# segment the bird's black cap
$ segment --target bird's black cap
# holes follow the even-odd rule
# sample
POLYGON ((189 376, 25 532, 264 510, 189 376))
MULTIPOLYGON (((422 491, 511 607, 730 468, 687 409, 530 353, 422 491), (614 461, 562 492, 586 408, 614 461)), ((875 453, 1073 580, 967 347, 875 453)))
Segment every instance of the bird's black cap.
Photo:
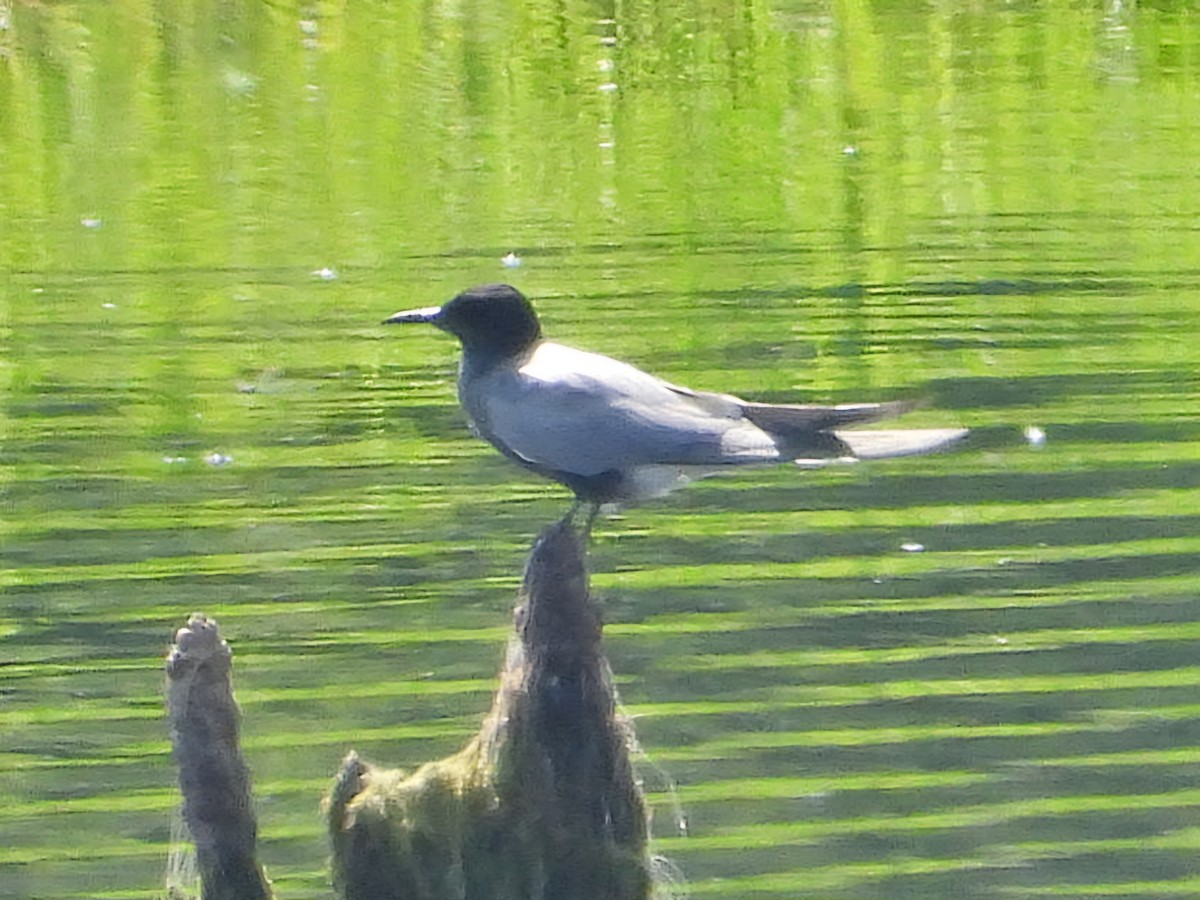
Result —
POLYGON ((474 287, 461 293, 441 307, 430 307, 399 312, 384 320, 384 324, 423 322, 431 324, 458 337, 467 353, 495 359, 504 358, 521 353, 540 339, 541 330, 534 308, 521 292, 508 284, 487 284, 474 287))

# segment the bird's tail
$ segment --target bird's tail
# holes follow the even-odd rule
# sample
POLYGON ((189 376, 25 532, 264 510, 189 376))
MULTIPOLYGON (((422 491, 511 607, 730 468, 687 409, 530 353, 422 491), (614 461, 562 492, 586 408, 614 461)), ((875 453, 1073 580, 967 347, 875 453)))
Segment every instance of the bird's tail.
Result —
POLYGON ((948 448, 968 435, 968 428, 937 428, 936 429, 840 431, 834 432, 838 439, 848 446, 853 457, 859 459, 875 459, 925 454, 948 448))
POLYGON ((906 400, 881 403, 848 404, 833 406, 744 403, 744 416, 774 437, 785 455, 802 464, 823 464, 834 459, 876 459, 929 453, 947 448, 965 437, 968 431, 961 428, 870 430, 847 430, 848 426, 871 423, 895 417, 914 409, 918 404, 906 400))

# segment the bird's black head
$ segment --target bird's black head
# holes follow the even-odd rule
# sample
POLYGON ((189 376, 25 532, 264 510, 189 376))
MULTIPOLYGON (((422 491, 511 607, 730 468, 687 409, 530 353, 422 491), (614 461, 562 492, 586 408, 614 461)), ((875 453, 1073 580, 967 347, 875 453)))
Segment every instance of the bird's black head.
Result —
POLYGON ((513 287, 505 284, 488 284, 475 287, 461 293, 440 308, 424 308, 397 313, 385 320, 385 324, 413 322, 427 322, 458 337, 467 353, 498 359, 520 354, 541 338, 541 330, 535 311, 526 297, 513 287))

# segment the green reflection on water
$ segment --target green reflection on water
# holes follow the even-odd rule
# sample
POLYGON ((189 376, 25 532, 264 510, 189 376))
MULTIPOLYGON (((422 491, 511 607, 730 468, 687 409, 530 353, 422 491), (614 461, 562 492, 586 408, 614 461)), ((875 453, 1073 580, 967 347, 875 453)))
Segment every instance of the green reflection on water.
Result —
POLYGON ((248 749, 259 782, 267 863, 283 897, 326 896, 317 794, 346 747, 407 767, 455 748, 488 703, 522 557, 534 533, 563 510, 564 492, 517 471, 469 436, 453 395, 455 346, 436 334, 390 334, 374 324, 395 309, 438 302, 473 282, 510 279, 534 296, 553 335, 634 361, 675 381, 780 401, 928 398, 914 424, 974 426, 977 443, 961 454, 819 473, 767 470, 713 481, 598 525, 593 563, 610 622, 609 653, 648 754, 677 782, 691 836, 677 837, 664 800, 656 830, 701 897, 1193 895, 1200 715, 1195 699, 1198 312, 1200 308, 1200 17, 1191 2, 1124 5, 800 2, 621 6, 571 3, 207 5, 131 1, 0 6, 0 530, 4 559, 0 613, 0 897, 151 897, 163 879, 172 804, 157 655, 192 608, 216 615, 234 637, 248 749), (1018 438, 1032 424, 1047 433, 1040 451, 1018 438))

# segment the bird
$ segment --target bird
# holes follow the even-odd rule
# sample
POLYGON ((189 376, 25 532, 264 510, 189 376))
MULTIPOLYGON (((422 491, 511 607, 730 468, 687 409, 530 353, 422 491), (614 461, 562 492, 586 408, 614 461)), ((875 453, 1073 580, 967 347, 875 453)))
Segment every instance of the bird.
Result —
POLYGON ((789 462, 806 468, 834 462, 886 458, 928 453, 950 447, 969 433, 963 428, 852 430, 850 426, 875 422, 908 412, 915 404, 905 401, 827 405, 796 405, 753 402, 725 393, 692 390, 660 379, 625 362, 546 340, 533 305, 519 290, 509 284, 485 284, 468 289, 441 306, 399 311, 382 324, 427 323, 458 338, 462 348, 457 394, 475 432, 516 464, 568 487, 576 497, 572 512, 582 505, 589 509, 588 527, 601 505, 624 505, 658 497, 697 478, 744 467, 789 462))

